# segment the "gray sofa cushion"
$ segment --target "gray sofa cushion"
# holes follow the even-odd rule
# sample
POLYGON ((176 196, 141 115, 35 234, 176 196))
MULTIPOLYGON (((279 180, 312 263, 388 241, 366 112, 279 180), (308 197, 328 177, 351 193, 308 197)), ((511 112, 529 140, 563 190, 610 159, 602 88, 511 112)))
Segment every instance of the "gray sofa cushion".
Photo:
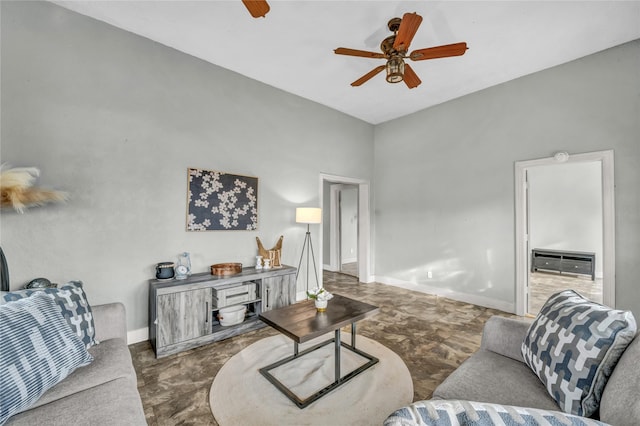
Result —
POLYGON ((558 410, 559 408, 555 401, 548 395, 545 388, 536 375, 523 362, 512 359, 487 350, 481 349, 463 363, 439 386, 434 391, 433 398, 440 399, 466 400, 536 408, 547 410, 558 410))
POLYGON ((95 338, 100 341, 118 338, 123 339, 126 343, 127 337, 126 314, 124 305, 121 303, 110 303, 108 304, 92 306, 93 315, 96 329, 96 334, 95 338))
POLYGON ((616 366, 608 381, 603 393, 600 406, 600 420, 616 426, 637 426, 640 418, 640 398, 638 397, 640 384, 640 368, 638 365, 640 358, 640 334, 637 334, 635 338, 629 345, 616 366))
POLYGON ((120 379, 126 379, 132 381, 135 388, 136 384, 136 374, 133 367, 130 354, 126 343, 121 339, 113 339, 104 341, 90 348, 89 353, 93 356, 94 360, 91 364, 76 371, 45 393, 32 407, 36 407, 47 404, 58 399, 74 394, 113 380, 120 379))
POLYGON ((493 316, 487 320, 484 326, 481 344, 481 348, 506 356, 518 361, 524 362, 521 351, 522 342, 529 328, 532 321, 519 319, 507 318, 499 316, 493 316))
POLYGON ((141 425, 146 424, 141 401, 135 386, 131 385, 129 379, 117 379, 66 397, 16 415, 10 419, 6 426, 32 426, 36 425, 57 426, 83 425, 90 426, 118 426, 141 425))

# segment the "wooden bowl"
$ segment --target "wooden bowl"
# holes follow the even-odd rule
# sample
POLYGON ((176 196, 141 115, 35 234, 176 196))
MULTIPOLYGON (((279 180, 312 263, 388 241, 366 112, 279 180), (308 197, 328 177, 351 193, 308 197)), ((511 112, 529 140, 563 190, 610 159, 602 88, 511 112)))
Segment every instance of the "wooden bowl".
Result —
POLYGON ((214 275, 220 276, 233 275, 242 272, 242 263, 220 263, 218 264, 211 265, 211 274, 214 275))

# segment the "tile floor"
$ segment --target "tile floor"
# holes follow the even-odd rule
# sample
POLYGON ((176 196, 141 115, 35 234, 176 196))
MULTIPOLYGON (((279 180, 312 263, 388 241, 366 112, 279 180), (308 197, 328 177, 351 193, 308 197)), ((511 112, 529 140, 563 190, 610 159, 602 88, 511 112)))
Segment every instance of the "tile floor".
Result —
POLYGON ((572 289, 579 293, 586 298, 598 303, 602 303, 603 297, 603 288, 602 279, 597 279, 593 282, 590 277, 581 275, 572 275, 542 272, 530 273, 530 301, 529 314, 536 316, 543 305, 550 296, 555 293, 567 289, 572 289))

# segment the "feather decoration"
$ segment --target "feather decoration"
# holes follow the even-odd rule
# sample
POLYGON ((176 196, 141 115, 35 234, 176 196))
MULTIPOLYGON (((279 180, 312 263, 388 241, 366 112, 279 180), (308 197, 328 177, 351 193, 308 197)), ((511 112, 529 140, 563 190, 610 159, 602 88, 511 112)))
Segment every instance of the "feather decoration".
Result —
POLYGON ((7 207, 15 209, 18 213, 23 213, 26 208, 33 206, 40 206, 49 202, 59 202, 68 200, 68 194, 65 192, 32 187, 40 173, 38 169, 34 167, 12 168, 7 168, 3 164, 0 168, 0 207, 5 208, 7 207))

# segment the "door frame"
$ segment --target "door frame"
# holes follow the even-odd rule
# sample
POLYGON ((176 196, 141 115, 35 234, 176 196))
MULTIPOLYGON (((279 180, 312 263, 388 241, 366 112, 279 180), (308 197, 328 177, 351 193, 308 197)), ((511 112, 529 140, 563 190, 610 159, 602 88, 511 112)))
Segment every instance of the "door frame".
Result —
MULTIPOLYGON (((332 184, 350 184, 358 186, 358 271, 359 281, 366 283, 373 282, 373 277, 371 271, 371 233, 370 184, 368 180, 321 173, 319 177, 319 182, 320 206, 324 212, 323 199, 323 191, 325 182, 332 184)), ((323 249, 324 223, 321 223, 320 236, 319 264, 324 266, 323 259, 323 249)), ((322 277, 322 268, 320 273, 322 277)))
POLYGON ((527 172, 529 168, 565 163, 600 162, 602 174, 603 242, 603 304, 615 308, 615 219, 614 154, 613 150, 575 154, 558 153, 552 157, 515 162, 515 193, 516 269, 516 315, 524 316, 527 312, 527 292, 529 268, 529 250, 528 219, 527 172))

